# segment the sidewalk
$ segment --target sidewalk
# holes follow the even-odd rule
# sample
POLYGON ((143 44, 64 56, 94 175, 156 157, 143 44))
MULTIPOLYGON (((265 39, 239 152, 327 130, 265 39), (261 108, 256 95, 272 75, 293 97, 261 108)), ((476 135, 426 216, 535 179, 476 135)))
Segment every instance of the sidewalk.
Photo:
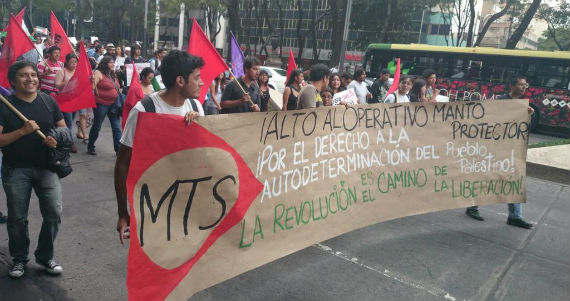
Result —
POLYGON ((531 177, 535 177, 547 180, 564 184, 570 184, 570 144, 561 145, 528 149, 527 154, 527 176, 531 177))

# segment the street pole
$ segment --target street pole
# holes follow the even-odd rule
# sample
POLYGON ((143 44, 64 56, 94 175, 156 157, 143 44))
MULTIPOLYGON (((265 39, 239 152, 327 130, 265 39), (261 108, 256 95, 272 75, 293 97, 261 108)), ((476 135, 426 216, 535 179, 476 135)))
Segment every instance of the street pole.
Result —
POLYGON ((179 24, 178 39, 178 49, 181 50, 182 50, 183 42, 183 37, 185 20, 184 15, 185 17, 185 4, 183 3, 181 3, 180 8, 179 24))
POLYGON ((422 15, 420 28, 418 40, 418 44, 422 43, 421 42, 421 38, 423 27, 424 19, 425 9, 422 9, 422 15))
POLYGON ((339 73, 342 73, 344 70, 344 66, 345 54, 347 46, 347 42, 349 29, 350 18, 351 12, 352 0, 347 0, 347 5, 346 9, 345 22, 343 32, 343 38, 341 46, 339 68, 339 73))
POLYGON ((149 0, 145 0, 144 22, 143 29, 144 34, 143 35, 143 57, 144 55, 148 49, 148 12, 149 0))
POLYGON ((160 7, 159 0, 156 0, 156 8, 155 23, 154 42, 154 43, 153 47, 154 51, 157 51, 158 47, 159 31, 160 21, 160 7))

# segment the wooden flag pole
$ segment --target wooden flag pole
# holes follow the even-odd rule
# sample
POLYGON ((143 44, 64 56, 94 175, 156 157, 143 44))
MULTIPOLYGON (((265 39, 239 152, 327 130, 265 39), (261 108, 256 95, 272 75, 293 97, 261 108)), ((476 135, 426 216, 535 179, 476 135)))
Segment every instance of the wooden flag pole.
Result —
MULTIPOLYGON (((6 99, 1 95, 0 96, 0 100, 11 110, 23 121, 26 122, 29 120, 20 112, 6 99)), ((46 138, 46 137, 39 129, 35 131, 44 141, 46 138)))
MULTIPOLYGON (((238 78, 235 76, 231 70, 230 68, 229 71, 232 77, 234 77, 235 80, 238 85, 242 91, 244 95, 247 94, 248 94, 245 90, 241 85, 239 82, 238 78)), ((251 105, 255 105, 254 104, 250 97, 249 99, 249 103, 250 101, 251 105)))

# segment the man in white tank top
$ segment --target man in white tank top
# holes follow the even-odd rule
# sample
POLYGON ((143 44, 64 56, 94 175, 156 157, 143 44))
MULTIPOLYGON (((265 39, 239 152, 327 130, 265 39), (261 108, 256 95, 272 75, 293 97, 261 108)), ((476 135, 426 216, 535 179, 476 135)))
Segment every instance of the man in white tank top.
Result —
POLYGON ((204 116, 204 112, 200 102, 196 100, 200 94, 200 89, 204 84, 200 77, 200 70, 204 65, 204 61, 200 58, 178 50, 173 50, 162 59, 161 74, 166 89, 153 93, 137 103, 130 112, 126 122, 115 166, 115 188, 117 196, 118 215, 117 229, 121 243, 128 237, 129 213, 127 209, 127 197, 126 180, 129 169, 137 121, 139 112, 147 112, 146 107, 152 108, 154 112, 184 116, 184 120, 188 125, 196 116, 204 116))

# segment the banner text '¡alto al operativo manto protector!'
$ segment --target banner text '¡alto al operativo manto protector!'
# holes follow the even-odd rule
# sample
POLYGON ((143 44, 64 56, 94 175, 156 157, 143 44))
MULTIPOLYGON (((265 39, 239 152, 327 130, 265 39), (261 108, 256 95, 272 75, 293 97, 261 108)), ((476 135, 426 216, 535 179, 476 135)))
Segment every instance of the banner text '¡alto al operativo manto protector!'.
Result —
POLYGON ((391 219, 441 210, 496 203, 525 202, 526 148, 529 132, 528 101, 520 100, 475 102, 387 104, 345 107, 337 106, 298 111, 221 115, 198 118, 188 127, 179 116, 148 113, 140 113, 127 183, 131 217, 131 240, 129 254, 127 283, 129 300, 176 300, 189 298, 193 293, 311 245, 359 228, 391 219))

